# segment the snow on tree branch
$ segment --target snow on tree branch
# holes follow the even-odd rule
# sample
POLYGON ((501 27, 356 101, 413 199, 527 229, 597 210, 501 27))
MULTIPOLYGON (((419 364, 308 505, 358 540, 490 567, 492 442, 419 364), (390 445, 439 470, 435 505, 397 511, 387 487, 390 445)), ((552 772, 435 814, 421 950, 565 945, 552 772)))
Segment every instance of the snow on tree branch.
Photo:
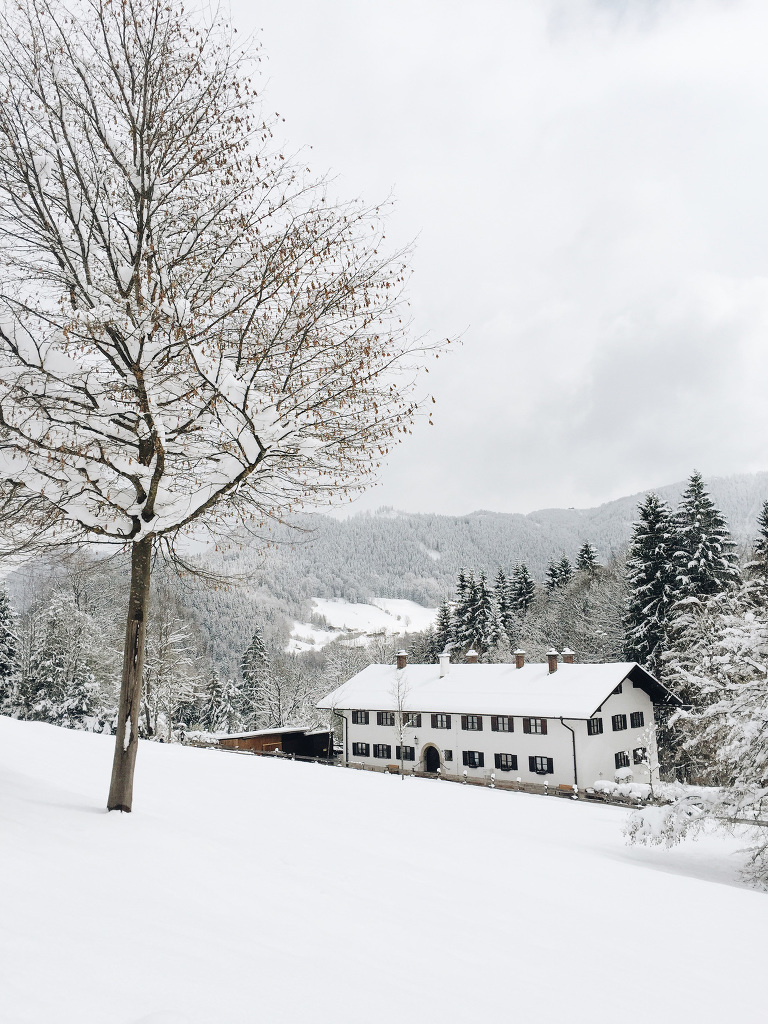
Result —
POLYGON ((297 506, 309 497, 358 486, 373 473, 390 445, 406 435, 416 411, 414 390, 420 344, 410 340, 403 298, 407 254, 385 255, 381 210, 329 201, 327 185, 278 151, 273 123, 264 119, 253 81, 257 55, 236 47, 230 25, 215 17, 206 25, 161 0, 83 0, 72 8, 53 0, 22 0, 0 16, 0 226, 3 278, 0 291, 0 464, 8 514, 27 502, 27 523, 35 533, 67 528, 119 542, 175 533, 193 523, 261 519, 297 506))

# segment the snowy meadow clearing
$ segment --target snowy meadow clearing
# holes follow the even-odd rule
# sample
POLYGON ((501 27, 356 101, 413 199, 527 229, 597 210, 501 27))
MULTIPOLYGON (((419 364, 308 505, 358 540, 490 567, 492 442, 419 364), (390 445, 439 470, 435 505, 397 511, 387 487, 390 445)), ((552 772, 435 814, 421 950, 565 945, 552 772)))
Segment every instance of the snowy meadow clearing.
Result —
POLYGON ((119 1024, 181 1022, 387 1022, 397 1019, 468 1021, 614 1022, 618 1015, 666 1021, 761 1020, 767 897, 739 884, 736 844, 713 837, 669 851, 626 847, 621 833, 622 809, 207 750, 141 742, 133 814, 104 812, 114 739, 0 717, 0 999, 3 1024, 119 1024))

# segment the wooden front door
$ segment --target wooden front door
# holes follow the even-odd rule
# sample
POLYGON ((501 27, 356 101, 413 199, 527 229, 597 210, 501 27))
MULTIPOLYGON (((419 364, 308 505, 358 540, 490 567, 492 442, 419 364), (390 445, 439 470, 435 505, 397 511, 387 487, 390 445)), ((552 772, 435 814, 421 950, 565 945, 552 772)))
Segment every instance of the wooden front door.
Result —
POLYGON ((436 772, 440 767, 440 756, 438 750, 433 746, 431 746, 426 749, 425 756, 425 770, 428 772, 436 772))

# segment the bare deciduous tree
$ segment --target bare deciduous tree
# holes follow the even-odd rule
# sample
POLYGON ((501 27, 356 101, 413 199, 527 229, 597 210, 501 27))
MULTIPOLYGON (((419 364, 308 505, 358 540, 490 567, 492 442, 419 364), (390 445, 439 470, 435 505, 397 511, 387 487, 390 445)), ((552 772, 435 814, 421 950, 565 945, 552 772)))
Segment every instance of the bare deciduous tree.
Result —
POLYGON ((186 13, 178 0, 18 0, 0 13, 0 375, 0 512, 14 549, 92 538, 130 547, 132 565, 120 707, 108 808, 131 810, 151 561, 158 547, 172 554, 180 533, 278 518, 308 499, 354 487, 374 472, 387 447, 407 433, 415 411, 413 352, 403 312, 404 257, 383 255, 379 210, 329 202, 327 186, 280 152, 253 88, 254 55, 235 44, 232 27, 216 18, 207 23, 186 13))

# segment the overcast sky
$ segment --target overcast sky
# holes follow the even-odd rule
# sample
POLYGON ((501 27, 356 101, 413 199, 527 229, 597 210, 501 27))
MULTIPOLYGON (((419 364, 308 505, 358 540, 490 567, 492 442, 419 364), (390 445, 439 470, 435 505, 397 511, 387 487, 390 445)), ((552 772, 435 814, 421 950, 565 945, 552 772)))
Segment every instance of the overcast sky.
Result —
POLYGON ((312 169, 336 173, 340 193, 375 201, 394 191, 398 204, 388 234, 394 245, 417 237, 411 295, 417 329, 436 336, 461 334, 464 342, 425 377, 436 399, 433 428, 423 422, 390 459, 379 486, 355 505, 458 514, 481 508, 523 512, 546 506, 585 506, 686 477, 695 466, 708 476, 768 468, 768 59, 768 2, 731 0, 348 0, 232 0, 237 26, 259 30, 266 54, 267 107, 282 113, 291 145, 312 145, 312 169))

